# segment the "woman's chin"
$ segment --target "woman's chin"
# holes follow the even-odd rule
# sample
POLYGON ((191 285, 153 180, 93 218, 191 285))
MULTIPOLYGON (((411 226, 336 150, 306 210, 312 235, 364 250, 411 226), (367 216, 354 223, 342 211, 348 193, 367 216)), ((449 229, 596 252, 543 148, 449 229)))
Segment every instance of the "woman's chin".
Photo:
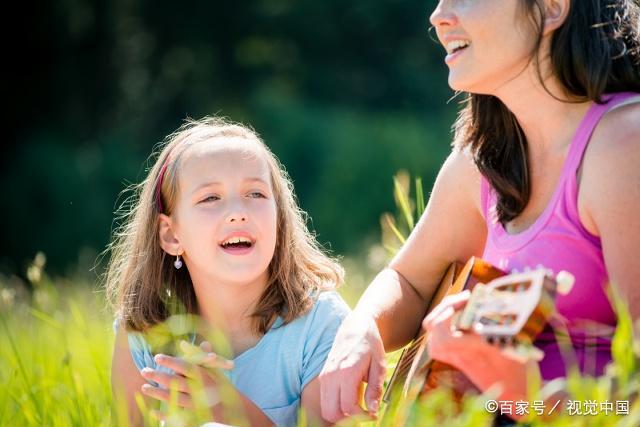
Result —
POLYGON ((463 92, 476 95, 494 95, 487 87, 481 84, 472 82, 468 80, 464 80, 460 78, 456 78, 450 75, 448 83, 451 89, 456 92, 463 92))
POLYGON ((469 86, 465 80, 455 73, 449 73, 448 83, 451 89, 457 92, 468 92, 469 86))

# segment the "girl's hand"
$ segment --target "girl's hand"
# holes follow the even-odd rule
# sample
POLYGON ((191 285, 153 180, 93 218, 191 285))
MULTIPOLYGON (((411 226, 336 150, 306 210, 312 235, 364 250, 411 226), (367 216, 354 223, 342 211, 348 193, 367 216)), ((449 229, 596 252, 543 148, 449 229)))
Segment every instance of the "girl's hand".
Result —
MULTIPOLYGON (((225 380, 216 369, 233 369, 233 363, 212 352, 210 344, 205 342, 201 346, 202 354, 196 354, 192 352, 185 358, 176 357, 160 354, 153 357, 157 364, 173 370, 175 374, 170 374, 149 368, 144 368, 141 372, 142 377, 148 380, 156 382, 159 386, 148 384, 142 385, 142 392, 148 396, 163 401, 170 401, 171 387, 175 387, 177 391, 177 405, 184 408, 194 408, 193 391, 190 384, 196 383, 203 388, 207 397, 207 405, 212 407, 219 401, 217 395, 220 382, 225 380)), ((181 343, 181 349, 186 346, 181 343)))

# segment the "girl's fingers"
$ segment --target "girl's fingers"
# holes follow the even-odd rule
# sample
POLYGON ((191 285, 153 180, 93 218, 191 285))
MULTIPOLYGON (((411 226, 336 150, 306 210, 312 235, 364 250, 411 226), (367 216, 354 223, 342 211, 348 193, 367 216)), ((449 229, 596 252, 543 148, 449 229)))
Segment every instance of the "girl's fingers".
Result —
POLYGON ((215 353, 209 352, 202 360, 198 365, 209 368, 217 368, 227 370, 231 370, 234 366, 233 362, 220 356, 215 353))
POLYGON ((164 422, 166 421, 166 413, 160 410, 157 410, 153 409, 150 411, 150 415, 155 419, 159 421, 164 422))
POLYGON ((213 369, 223 369, 228 370, 233 369, 233 362, 222 357, 213 352, 211 344, 207 341, 203 341, 199 347, 185 341, 180 341, 180 348, 185 355, 184 359, 188 362, 196 365, 213 369))
POLYGON ((196 366, 188 362, 181 358, 174 357, 162 354, 157 354, 154 359, 157 364, 173 370, 176 373, 189 378, 196 378, 197 370, 196 366))
POLYGON ((189 387, 185 378, 181 376, 170 374, 162 372, 146 367, 141 371, 141 375, 146 379, 157 383, 168 389, 174 387, 181 392, 189 392, 189 387))
POLYGON ((207 341, 202 341, 200 345, 201 350, 207 353, 209 353, 213 352, 213 349, 211 344, 207 341))
MULTIPOLYGON (((163 401, 167 402, 171 402, 171 391, 169 390, 153 386, 149 384, 144 384, 141 388, 142 393, 152 398, 163 401)), ((189 394, 181 392, 177 392, 176 400, 176 404, 181 407, 188 409, 192 409, 193 405, 191 397, 189 394)))

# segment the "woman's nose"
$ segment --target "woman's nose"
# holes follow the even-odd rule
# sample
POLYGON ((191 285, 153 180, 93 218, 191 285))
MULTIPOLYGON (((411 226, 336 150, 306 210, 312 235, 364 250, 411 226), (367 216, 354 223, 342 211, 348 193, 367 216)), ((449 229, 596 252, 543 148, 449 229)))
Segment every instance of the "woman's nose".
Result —
POLYGON ((436 7, 430 16, 429 20, 432 26, 434 26, 436 29, 443 26, 450 26, 455 25, 457 19, 455 14, 451 8, 448 0, 442 0, 438 2, 436 7))

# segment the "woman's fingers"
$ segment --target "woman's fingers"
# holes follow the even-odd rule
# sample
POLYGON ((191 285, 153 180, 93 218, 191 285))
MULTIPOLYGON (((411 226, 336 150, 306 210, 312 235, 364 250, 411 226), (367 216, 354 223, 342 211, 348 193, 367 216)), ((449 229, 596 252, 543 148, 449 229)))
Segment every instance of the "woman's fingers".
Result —
POLYGON ((443 315, 449 315, 453 312, 462 309, 467 303, 471 293, 467 290, 447 297, 430 312, 425 318, 422 323, 423 329, 430 330, 435 322, 442 319, 443 315))
MULTIPOLYGON (((384 359, 384 348, 375 321, 370 317, 351 314, 342 323, 326 362, 319 376, 321 388, 321 406, 322 416, 325 420, 335 423, 350 415, 361 414, 366 414, 360 406, 360 392, 363 381, 368 380, 375 382, 380 379, 377 371, 371 376, 369 375, 372 361, 384 359)), ((371 401, 376 400, 376 389, 377 385, 373 385, 368 397, 371 401)), ((371 402, 366 402, 370 412, 376 406, 371 402)), ((374 369, 380 368, 376 365, 374 369)))
POLYGON ((372 416, 376 416, 383 393, 384 380, 386 375, 386 362, 384 357, 380 358, 373 357, 369 370, 365 395, 365 403, 369 412, 372 416))
POLYGON ((335 423, 345 417, 341 409, 340 397, 340 388, 341 382, 339 376, 334 372, 336 363, 334 359, 330 356, 329 357, 319 376, 321 387, 321 408, 322 418, 330 422, 335 423))
POLYGON ((359 386, 361 382, 360 378, 352 379, 342 383, 340 390, 340 412, 349 417, 365 414, 364 410, 358 405, 359 390, 359 386))

